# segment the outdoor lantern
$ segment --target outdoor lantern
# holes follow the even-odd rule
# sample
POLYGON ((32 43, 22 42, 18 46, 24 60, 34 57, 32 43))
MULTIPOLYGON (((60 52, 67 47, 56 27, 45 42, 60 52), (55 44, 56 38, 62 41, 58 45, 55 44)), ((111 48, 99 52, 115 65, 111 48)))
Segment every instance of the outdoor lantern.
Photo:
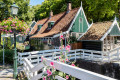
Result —
MULTIPOLYGON (((16 79, 17 77, 18 72, 17 69, 17 55, 16 42, 16 30, 15 29, 13 30, 14 34, 14 59, 13 57, 14 61, 14 67, 13 78, 16 79)), ((11 13, 13 16, 14 18, 16 14, 17 16, 18 10, 19 7, 14 3, 15 4, 11 5, 10 9, 11 7, 11 13)))
POLYGON ((11 10, 11 14, 13 15, 17 15, 18 11, 18 7, 19 8, 14 2, 13 6, 12 4, 10 8, 11 10))

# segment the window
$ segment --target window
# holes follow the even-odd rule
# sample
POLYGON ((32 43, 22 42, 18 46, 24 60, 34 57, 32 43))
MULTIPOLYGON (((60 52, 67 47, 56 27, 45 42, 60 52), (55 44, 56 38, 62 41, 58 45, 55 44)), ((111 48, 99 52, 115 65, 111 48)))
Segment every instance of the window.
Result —
POLYGON ((83 18, 81 16, 79 19, 79 32, 83 32, 83 18))
POLYGON ((22 41, 22 37, 20 35, 19 40, 20 41, 22 41))
POLYGON ((48 25, 48 30, 52 29, 53 25, 54 27, 54 22, 49 22, 48 25))
POLYGON ((80 17, 79 22, 82 23, 82 18, 81 19, 80 17))
POLYGON ((42 28, 42 24, 39 24, 38 27, 37 31, 38 31, 42 28))

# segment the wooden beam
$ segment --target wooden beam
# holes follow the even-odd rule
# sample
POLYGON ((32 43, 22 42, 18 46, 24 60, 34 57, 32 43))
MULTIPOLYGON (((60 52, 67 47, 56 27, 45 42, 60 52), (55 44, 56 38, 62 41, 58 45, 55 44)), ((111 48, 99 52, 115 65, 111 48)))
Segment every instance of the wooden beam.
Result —
POLYGON ((108 51, 107 45, 108 47, 107 37, 105 38, 106 42, 106 51, 108 51))

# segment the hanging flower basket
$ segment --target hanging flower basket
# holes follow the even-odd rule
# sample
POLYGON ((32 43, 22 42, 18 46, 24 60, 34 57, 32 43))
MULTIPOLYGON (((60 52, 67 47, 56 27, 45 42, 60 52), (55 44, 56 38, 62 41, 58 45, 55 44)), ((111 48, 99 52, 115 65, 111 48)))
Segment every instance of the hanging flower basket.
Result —
POLYGON ((29 28, 27 24, 23 21, 21 21, 16 17, 17 18, 12 19, 14 18, 9 18, 6 20, 2 20, 4 21, 0 22, 1 27, 0 28, 0 32, 8 34, 6 33, 16 33, 14 32, 21 34, 27 34, 29 32, 29 28))

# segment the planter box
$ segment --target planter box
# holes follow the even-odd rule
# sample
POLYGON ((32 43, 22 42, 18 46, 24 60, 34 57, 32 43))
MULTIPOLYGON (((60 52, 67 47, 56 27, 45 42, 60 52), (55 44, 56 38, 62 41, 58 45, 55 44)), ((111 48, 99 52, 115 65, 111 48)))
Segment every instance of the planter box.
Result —
POLYGON ((82 42, 78 42, 80 43, 73 43, 71 44, 71 48, 72 50, 77 49, 82 49, 82 42))

